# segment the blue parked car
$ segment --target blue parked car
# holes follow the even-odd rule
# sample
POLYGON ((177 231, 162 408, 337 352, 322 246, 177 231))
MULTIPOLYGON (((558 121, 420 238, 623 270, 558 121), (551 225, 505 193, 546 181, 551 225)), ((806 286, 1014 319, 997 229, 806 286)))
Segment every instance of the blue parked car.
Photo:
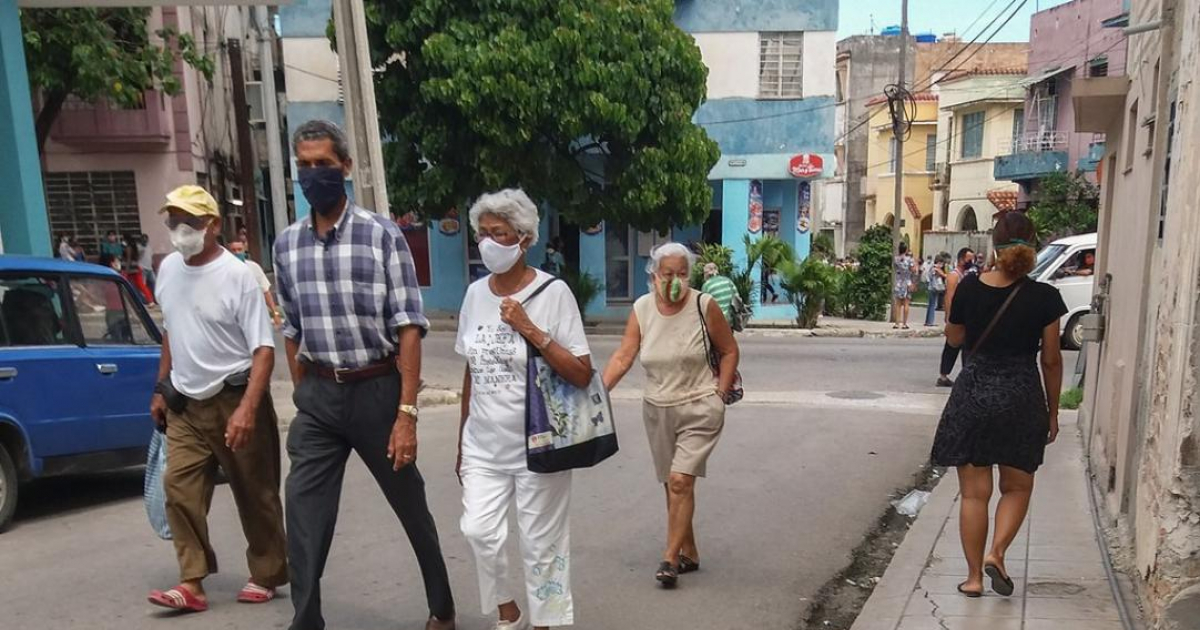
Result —
POLYGON ((18 484, 38 477, 109 470, 143 464, 153 425, 148 404, 156 381, 162 337, 131 284, 115 271, 97 265, 43 258, 0 255, 0 532, 9 524, 17 506, 18 484))

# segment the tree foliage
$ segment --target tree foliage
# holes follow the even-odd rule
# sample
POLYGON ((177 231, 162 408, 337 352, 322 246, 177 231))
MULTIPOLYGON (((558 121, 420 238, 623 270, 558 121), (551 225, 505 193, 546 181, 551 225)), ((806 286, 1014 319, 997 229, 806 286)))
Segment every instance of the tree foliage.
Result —
POLYGON ((809 256, 803 261, 788 260, 779 262, 778 269, 782 287, 788 294, 797 311, 797 323, 802 328, 811 329, 816 327, 826 301, 833 297, 838 287, 837 270, 824 259, 817 256, 809 256))
POLYGON ((882 320, 886 313, 890 297, 892 257, 892 240, 891 229, 885 225, 874 225, 864 233, 854 254, 859 266, 851 271, 842 272, 846 275, 840 281, 841 286, 837 302, 843 316, 858 319, 882 320))
POLYGON ((1049 241, 1076 234, 1095 232, 1098 223, 1099 189, 1078 172, 1056 172, 1041 179, 1032 205, 1027 214, 1035 226, 1039 239, 1049 241))
POLYGON ((69 9, 22 9, 20 15, 28 71, 32 91, 40 96, 36 124, 38 146, 40 151, 67 97, 74 95, 85 102, 107 99, 119 106, 130 107, 140 106, 144 91, 157 88, 170 95, 177 94, 183 87, 173 72, 176 59, 180 58, 211 80, 215 62, 200 51, 190 35, 177 33, 172 29, 161 29, 154 33, 161 41, 152 41, 148 23, 150 8, 73 8, 69 9))
POLYGON ((705 177, 720 155, 717 146, 691 119, 705 95, 706 70, 694 41, 672 23, 673 2, 666 0, 366 0, 373 59, 378 68, 376 92, 382 131, 393 140, 387 166, 391 202, 397 209, 412 209, 436 216, 487 190, 518 185, 583 226, 606 220, 648 231, 701 222, 710 210, 711 191, 705 177))

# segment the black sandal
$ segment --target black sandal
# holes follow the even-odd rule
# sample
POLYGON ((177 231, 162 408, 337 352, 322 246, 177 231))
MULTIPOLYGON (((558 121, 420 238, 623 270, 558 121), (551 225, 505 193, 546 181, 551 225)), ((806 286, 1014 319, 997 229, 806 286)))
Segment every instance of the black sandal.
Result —
POLYGON ((965 581, 964 583, 960 583, 957 587, 958 592, 963 595, 969 598, 979 598, 984 594, 980 591, 975 591, 967 590, 963 588, 965 581))
POLYGON ((689 558, 681 553, 678 557, 678 571, 679 575, 695 572, 700 569, 700 563, 689 558))
POLYGON ((1007 597, 1012 596, 1015 590, 1015 586, 1013 581, 1009 576, 1002 572, 998 566, 994 564, 985 564, 984 572, 991 580, 991 588, 998 594, 1007 597))
POLYGON ((655 579, 661 583, 664 588, 672 588, 677 584, 679 572, 676 566, 666 561, 662 561, 656 573, 655 579))

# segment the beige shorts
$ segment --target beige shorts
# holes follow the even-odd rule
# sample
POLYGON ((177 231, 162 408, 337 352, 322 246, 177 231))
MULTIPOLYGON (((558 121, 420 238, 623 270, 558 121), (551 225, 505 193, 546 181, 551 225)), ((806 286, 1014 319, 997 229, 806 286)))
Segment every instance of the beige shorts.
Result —
POLYGON ((672 471, 703 478, 706 474, 706 463, 723 430, 725 414, 725 404, 716 394, 695 401, 671 407, 658 407, 644 402, 644 419, 651 452, 659 482, 666 483, 672 471))

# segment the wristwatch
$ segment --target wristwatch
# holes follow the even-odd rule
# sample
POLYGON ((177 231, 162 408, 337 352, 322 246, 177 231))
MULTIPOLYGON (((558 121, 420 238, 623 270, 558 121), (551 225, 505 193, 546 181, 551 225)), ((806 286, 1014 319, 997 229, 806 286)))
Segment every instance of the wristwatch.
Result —
POLYGON ((398 411, 411 417, 415 420, 414 421, 418 420, 419 414, 419 410, 417 406, 413 405, 408 405, 402 404, 398 406, 398 411))

